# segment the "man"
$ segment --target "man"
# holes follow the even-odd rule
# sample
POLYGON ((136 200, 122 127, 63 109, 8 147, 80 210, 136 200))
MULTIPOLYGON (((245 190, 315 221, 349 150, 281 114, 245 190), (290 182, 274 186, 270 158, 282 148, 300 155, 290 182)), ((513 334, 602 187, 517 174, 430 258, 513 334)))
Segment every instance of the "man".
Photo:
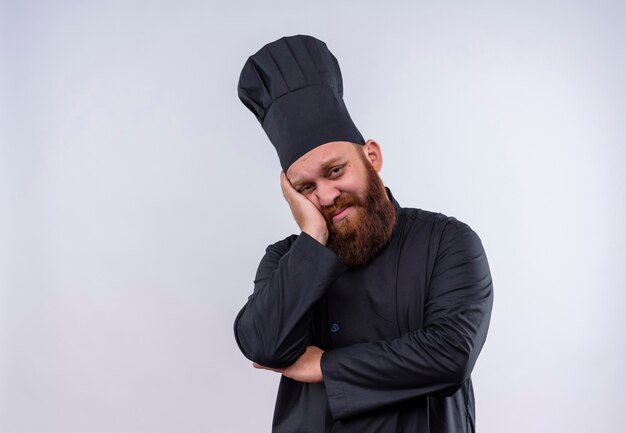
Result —
POLYGON ((238 346, 255 367, 282 373, 273 420, 273 432, 390 432, 474 432, 474 400, 470 374, 486 337, 492 305, 492 284, 488 264, 479 238, 466 224, 445 215, 400 206, 378 176, 383 162, 380 145, 374 140, 365 141, 350 118, 342 98, 342 79, 337 61, 323 42, 311 37, 299 35, 280 39, 268 44, 248 59, 241 73, 238 90, 240 98, 257 117, 277 151, 283 170, 280 179, 282 191, 301 232, 269 246, 259 265, 252 294, 234 322, 238 346))

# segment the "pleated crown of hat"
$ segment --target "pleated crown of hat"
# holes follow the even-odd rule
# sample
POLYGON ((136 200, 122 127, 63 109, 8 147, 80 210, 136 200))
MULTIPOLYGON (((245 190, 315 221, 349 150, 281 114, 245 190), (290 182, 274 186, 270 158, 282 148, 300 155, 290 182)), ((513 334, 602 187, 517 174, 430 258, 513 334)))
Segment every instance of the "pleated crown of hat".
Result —
POLYGON ((244 104, 258 119, 278 154, 282 168, 286 172, 291 164, 309 151, 320 145, 334 141, 346 141, 363 144, 363 138, 351 119, 343 100, 343 86, 341 73, 338 62, 325 43, 313 37, 304 35, 297 35, 279 39, 266 45, 257 52, 248 58, 241 72, 238 85, 238 96, 244 104))

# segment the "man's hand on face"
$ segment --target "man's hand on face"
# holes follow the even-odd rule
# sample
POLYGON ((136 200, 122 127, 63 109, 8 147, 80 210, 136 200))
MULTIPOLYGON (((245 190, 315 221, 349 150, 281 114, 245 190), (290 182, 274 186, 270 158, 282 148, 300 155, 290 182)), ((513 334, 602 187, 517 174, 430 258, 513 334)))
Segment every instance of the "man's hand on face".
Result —
POLYGON ((323 245, 326 244, 328 237, 328 229, 327 224, 323 216, 313 203, 295 189, 291 184, 285 173, 281 172, 280 182, 282 191, 285 198, 288 203, 295 220, 302 231, 305 232, 323 245))
POLYGON ((276 372, 296 381, 307 383, 320 383, 323 381, 323 377, 321 369, 321 358, 324 351, 316 346, 308 346, 305 352, 297 359, 295 363, 288 367, 281 369, 276 369, 253 363, 254 368, 264 369, 276 372))

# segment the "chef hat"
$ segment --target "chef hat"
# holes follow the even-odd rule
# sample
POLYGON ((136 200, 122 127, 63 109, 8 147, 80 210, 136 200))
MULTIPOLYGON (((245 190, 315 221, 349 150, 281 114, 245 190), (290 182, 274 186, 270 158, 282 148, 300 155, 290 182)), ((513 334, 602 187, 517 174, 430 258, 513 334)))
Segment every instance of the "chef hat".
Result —
POLYGON ((282 168, 286 172, 290 165, 301 156, 318 146, 331 141, 346 141, 364 144, 363 138, 351 119, 343 100, 343 89, 341 72, 337 61, 324 42, 310 36, 298 35, 279 39, 266 45, 257 52, 248 58, 241 72, 238 85, 238 96, 244 104, 258 119, 278 154, 282 168))

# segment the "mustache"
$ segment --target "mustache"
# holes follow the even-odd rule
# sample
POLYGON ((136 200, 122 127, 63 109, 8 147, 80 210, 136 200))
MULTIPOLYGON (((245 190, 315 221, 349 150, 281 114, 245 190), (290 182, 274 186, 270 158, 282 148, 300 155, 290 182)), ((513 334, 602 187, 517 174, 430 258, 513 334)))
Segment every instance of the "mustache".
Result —
POLYGON ((360 199, 356 195, 352 194, 345 193, 336 198, 335 201, 331 206, 321 208, 321 212, 328 224, 332 223, 332 218, 334 214, 343 209, 350 206, 361 206, 362 204, 360 199))

